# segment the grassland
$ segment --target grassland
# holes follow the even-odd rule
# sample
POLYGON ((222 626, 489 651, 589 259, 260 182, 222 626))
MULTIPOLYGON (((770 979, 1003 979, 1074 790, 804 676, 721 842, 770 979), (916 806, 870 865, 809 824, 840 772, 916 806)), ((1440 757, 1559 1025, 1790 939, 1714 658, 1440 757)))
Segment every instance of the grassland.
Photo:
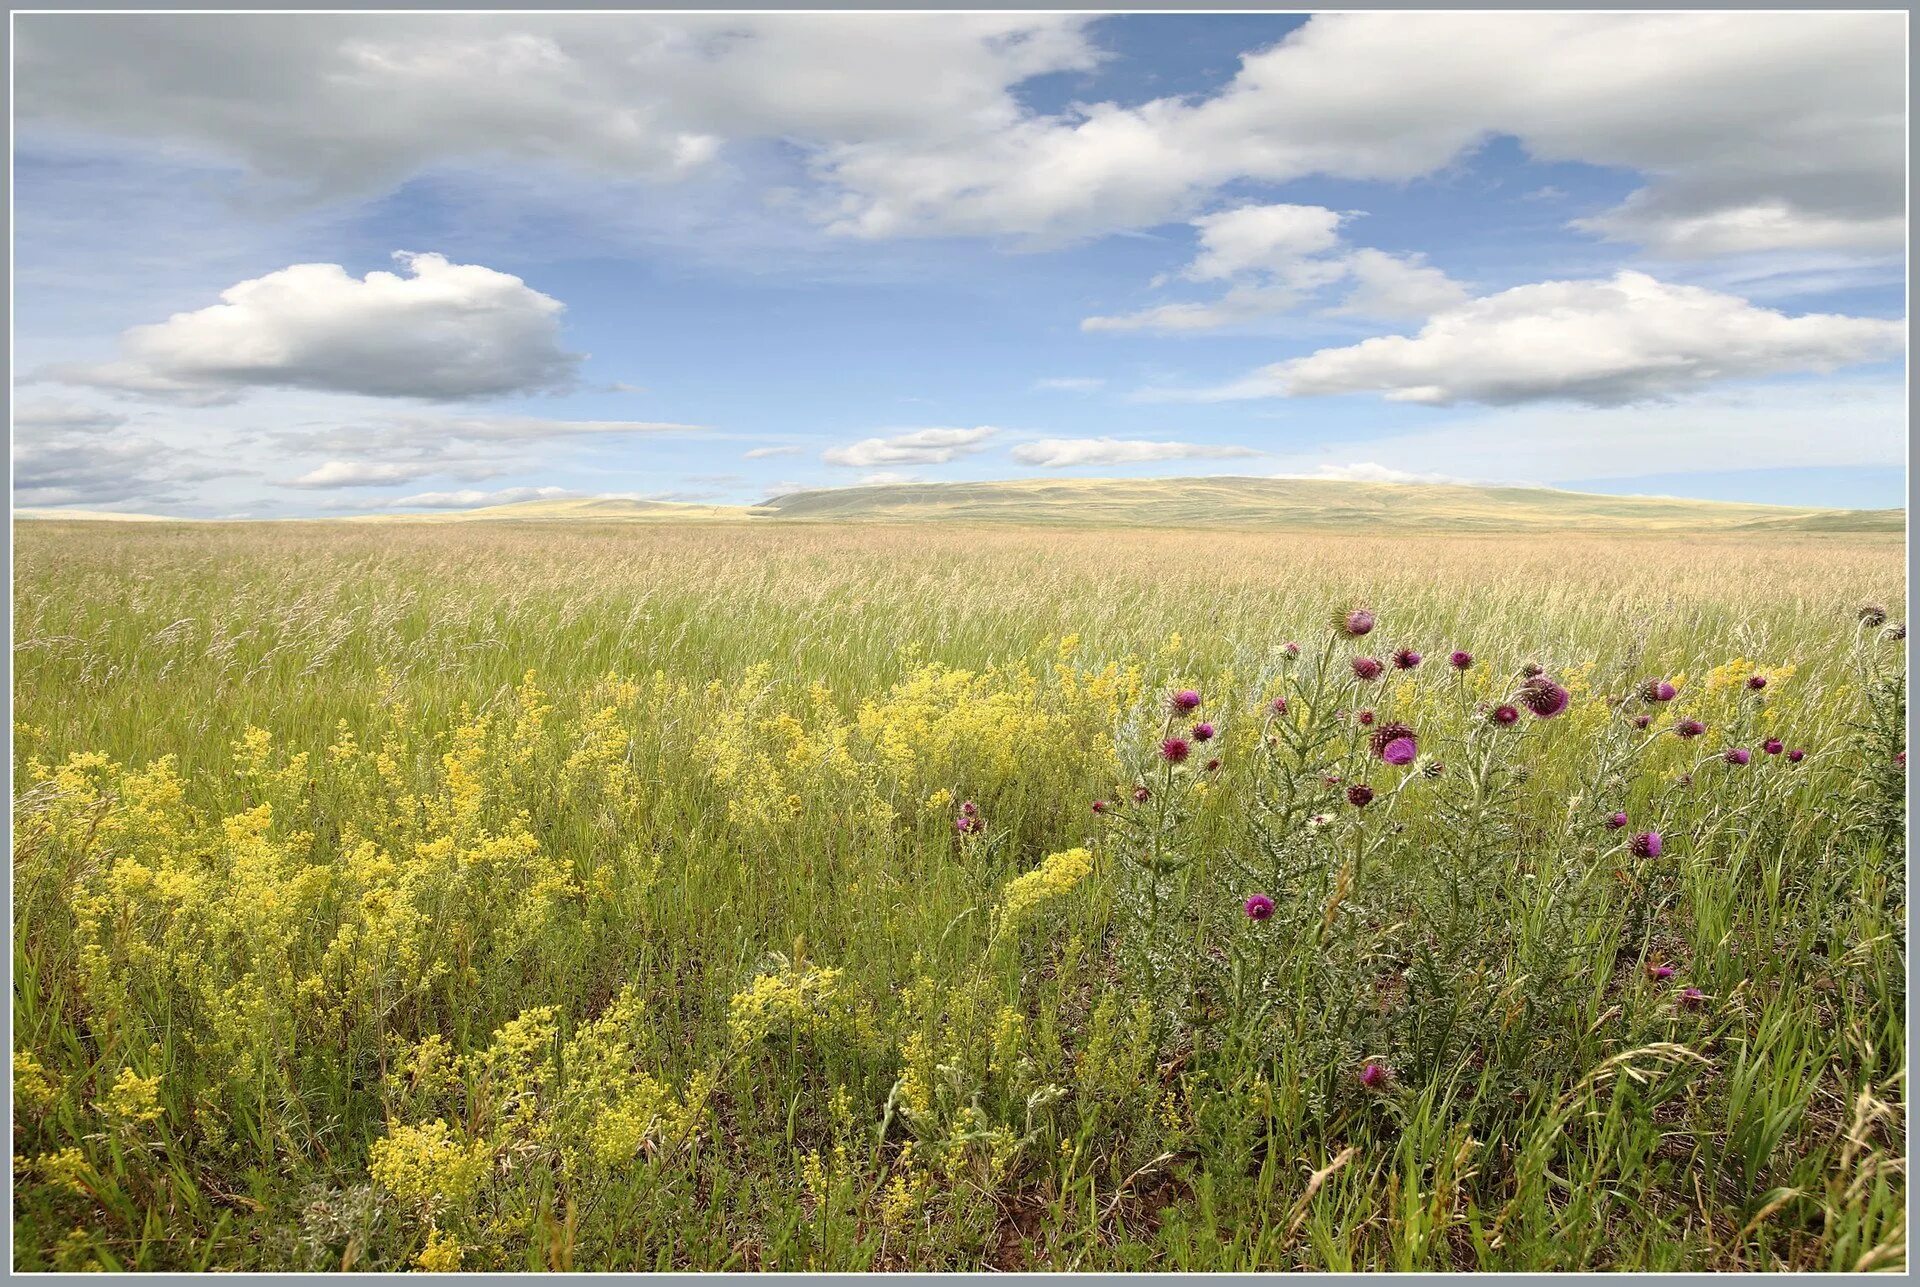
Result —
POLYGON ((1889 1269, 1905 1265, 1903 648, 1857 609, 1905 601, 1900 539, 1871 532, 1417 532, 1388 518, 1362 530, 1042 530, 989 523, 23 524, 15 530, 15 1260, 17 1268, 1889 1269), (1569 694, 1564 712, 1494 723, 1531 663, 1569 694), (1419 759, 1389 765, 1370 743, 1391 722, 1416 731, 1419 759), (1348 662, 1406 646, 1424 661, 1364 682, 1348 662), (1380 624, 1356 639, 1329 619, 1364 602, 1380 624), (1175 718, 1168 695, 1192 688, 1202 705, 1175 718), (1636 695, 1654 678, 1676 684, 1671 702, 1636 695))

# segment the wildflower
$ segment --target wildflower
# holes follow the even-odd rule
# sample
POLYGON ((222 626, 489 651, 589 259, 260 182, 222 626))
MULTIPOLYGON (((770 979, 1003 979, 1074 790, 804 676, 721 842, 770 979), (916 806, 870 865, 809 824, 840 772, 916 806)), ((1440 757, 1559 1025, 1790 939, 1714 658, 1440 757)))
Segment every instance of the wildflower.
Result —
POLYGON ((1683 989, 1679 995, 1679 1003, 1683 1009, 1696 1010, 1703 1008, 1706 1000, 1706 996, 1703 991, 1696 987, 1688 987, 1683 989))
POLYGON ((1250 919, 1257 922, 1266 920, 1274 913, 1275 905, 1271 898, 1263 894, 1255 893, 1246 899, 1244 905, 1245 914, 1250 919))
POLYGON ((1672 977, 1675 972, 1673 967, 1664 964, 1648 963, 1647 968, 1648 977, 1657 982, 1662 982, 1672 977))
POLYGON ((1681 774, 1677 780, 1679 785, 1684 788, 1692 786, 1694 779, 1691 772, 1686 772, 1681 774))
POLYGON ((418 1126, 393 1124, 386 1136, 373 1144, 369 1157, 371 1179, 402 1200, 433 1206, 443 1202, 458 1206, 478 1190, 490 1169, 493 1151, 484 1141, 463 1139, 442 1119, 418 1126))
POLYGON ((1617 830, 1622 829, 1628 825, 1629 817, 1625 811, 1614 811, 1606 818, 1606 825, 1609 830, 1617 830))
POLYGON ((425 1245, 417 1255, 414 1263, 421 1270, 427 1272, 458 1272, 462 1258, 462 1247, 456 1239, 437 1228, 430 1228, 425 1245))
POLYGON ((1286 699, 1284 696, 1274 698, 1270 704, 1270 709, 1274 715, 1278 716, 1286 714, 1288 707, 1286 699))
POLYGON ((1776 756, 1781 754, 1784 748, 1783 742, 1777 738, 1770 738, 1763 741, 1762 748, 1766 754, 1776 756))
POLYGON ((1564 712, 1570 701, 1569 691, 1543 675, 1535 675, 1524 684, 1518 694, 1519 701, 1541 719, 1553 718, 1564 712))
POLYGON ((1796 748, 1787 752, 1787 759, 1793 763, 1799 763, 1804 759, 1805 753, 1803 749, 1796 748))
POLYGON ((1759 691, 1767 688, 1768 680, 1764 675, 1755 674, 1748 677, 1746 682, 1749 689, 1755 691, 1759 691))
POLYGON ((1376 1062, 1369 1061, 1363 1067, 1359 1075, 1360 1082, 1369 1089, 1379 1089, 1388 1079, 1388 1071, 1385 1066, 1376 1062))
POLYGON ((1401 670, 1411 670, 1417 668, 1423 660, 1422 654, 1413 649, 1404 647, 1394 651, 1391 655, 1391 660, 1395 668, 1401 670))
POLYGON ((1870 602, 1861 606, 1857 613, 1859 622, 1865 627, 1877 629, 1887 621, 1887 611, 1885 607, 1879 604, 1870 602))
POLYGON ((1383 666, 1377 659, 1365 656, 1360 656, 1352 659, 1351 664, 1352 671, 1357 678, 1363 681, 1371 681, 1376 679, 1383 673, 1383 666))
POLYGON ((1190 731, 1192 739, 1199 742, 1210 741, 1215 734, 1215 727, 1210 723, 1204 722, 1194 724, 1190 731))
POLYGON ((1348 612, 1338 623, 1338 627, 1351 637, 1360 637, 1369 633, 1374 629, 1376 622, 1375 616, 1371 611, 1364 608, 1357 608, 1348 612))
POLYGON ((1169 700, 1174 710, 1182 714, 1189 713, 1198 708, 1202 701, 1200 693, 1195 690, 1188 689, 1177 691, 1172 694, 1169 700))
POLYGON ((1349 787, 1346 792, 1346 798, 1351 805, 1358 808, 1363 808, 1373 800, 1374 792, 1367 784, 1357 783, 1349 787))
POLYGON ((1299 657, 1301 651, 1301 647, 1299 643, 1290 641, 1282 646, 1282 652, 1290 659, 1299 657))
POLYGON ((1897 623, 1887 627, 1884 637, 1891 641, 1900 641, 1905 639, 1906 631, 1904 623, 1897 623))
POLYGON ((1739 747, 1730 747, 1723 752, 1723 758, 1727 763, 1738 766, 1744 766, 1750 762, 1750 753, 1747 749, 1739 747))
POLYGON ((1523 678, 1530 679, 1543 675, 1546 668, 1538 661, 1529 660, 1520 667, 1520 673, 1523 678))
POLYGON ((1320 813, 1311 816, 1306 822, 1309 829, 1316 830, 1323 829, 1334 821, 1332 814, 1320 813))
POLYGON ((1905 752, 1902 750, 1894 755, 1893 760, 1896 766, 1904 767, 1905 761, 1905 752))
POLYGON ((1631 851, 1635 856, 1643 858, 1659 858, 1663 851, 1663 835, 1657 831, 1649 831, 1634 836, 1631 842, 1631 851))
POLYGON ((1092 856, 1086 848, 1074 848, 1047 856, 1036 868, 1010 880, 1003 889, 999 912, 1002 927, 1018 922, 1033 908, 1042 903, 1070 892, 1092 871, 1092 856))
POLYGON ((1362 709, 1355 716, 1357 722, 1363 726, 1369 726, 1374 723, 1376 716, 1374 711, 1370 709, 1362 709))
POLYGON ((1188 758, 1190 751, 1190 743, 1184 738, 1177 736, 1170 736, 1160 744, 1160 753, 1163 759, 1172 764, 1182 763, 1188 758))
POLYGON ((1149 788, 1144 785, 1141 785, 1136 787, 1133 793, 1133 798, 1136 803, 1145 803, 1150 799, 1151 795, 1149 788))
POLYGON ((1390 721, 1379 726, 1369 738, 1369 747, 1375 757, 1391 764, 1402 765, 1412 762, 1418 752, 1417 735, 1412 728, 1402 723, 1390 721))
POLYGON ((1103 814, 1108 810, 1109 806, 1105 800, 1096 799, 1092 802, 1091 811, 1097 815, 1103 814))
POLYGON ((108 1119, 127 1125, 141 1125, 157 1120, 163 1111, 157 1097, 162 1076, 142 1077, 124 1067, 105 1097, 96 1106, 108 1119))
POLYGON ((1222 765, 1222 761, 1218 758, 1212 758, 1205 764, 1205 770, 1210 773, 1218 772, 1222 765))
POLYGON ((980 817, 963 812, 955 817, 954 825, 956 832, 961 835, 977 834, 983 830, 984 824, 980 817))
POLYGON ((1639 694, 1643 700, 1654 702, 1665 702, 1673 700, 1677 693, 1675 686, 1667 680, 1649 679, 1640 687, 1639 694))
POLYGON ((1676 735, 1684 739, 1689 739, 1702 735, 1706 730, 1706 726, 1698 720, 1688 718, 1677 721, 1673 726, 1673 730, 1676 735))
POLYGON ((1424 777, 1430 780, 1437 779, 1444 775, 1445 767, 1443 763, 1437 759, 1425 758, 1418 766, 1419 770, 1424 777))
POLYGON ((1450 653, 1448 660, 1451 667, 1456 670, 1463 671, 1471 667, 1474 659, 1471 653, 1464 650, 1455 650, 1450 653))
POLYGON ((1651 723, 1651 716, 1643 713, 1635 716, 1632 721, 1635 728, 1643 730, 1649 727, 1651 723))
POLYGON ((1502 726, 1510 726, 1517 722, 1520 714, 1515 707, 1509 704, 1502 704, 1494 709, 1491 714, 1492 722, 1502 726))
POLYGON ((1380 754, 1380 758, 1387 764, 1401 766, 1411 763, 1417 756, 1417 748, 1413 738, 1401 737, 1389 742, 1380 754))

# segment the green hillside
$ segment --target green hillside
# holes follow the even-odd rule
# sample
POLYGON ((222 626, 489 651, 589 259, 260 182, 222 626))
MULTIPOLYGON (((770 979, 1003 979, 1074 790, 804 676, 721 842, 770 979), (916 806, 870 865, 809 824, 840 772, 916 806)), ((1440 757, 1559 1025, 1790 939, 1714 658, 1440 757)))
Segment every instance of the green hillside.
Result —
POLYGON ((1025 480, 980 483, 898 484, 801 492, 774 498, 753 512, 779 520, 852 521, 949 521, 1078 525, 1366 528, 1399 525, 1460 530, 1556 529, 1901 532, 1905 522, 1904 510, 1830 510, 1664 498, 1599 495, 1545 489, 1220 477, 1146 480, 1025 480))

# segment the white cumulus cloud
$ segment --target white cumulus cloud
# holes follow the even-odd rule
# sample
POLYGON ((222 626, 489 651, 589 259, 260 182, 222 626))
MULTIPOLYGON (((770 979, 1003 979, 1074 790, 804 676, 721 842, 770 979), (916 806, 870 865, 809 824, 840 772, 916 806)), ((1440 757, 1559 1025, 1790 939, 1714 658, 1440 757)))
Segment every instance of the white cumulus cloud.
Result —
POLYGON ((1441 312, 1413 336, 1382 336, 1271 365, 1240 381, 1198 395, 1207 400, 1377 392, 1391 400, 1441 405, 1463 402, 1503 405, 1555 398, 1610 406, 1672 394, 1718 381, 1790 372, 1823 371, 1898 355, 1905 339, 1903 322, 1817 313, 1793 317, 1705 287, 1666 284, 1640 272, 1624 271, 1607 280, 1559 281, 1516 287, 1441 312))
POLYGON ((385 508, 452 509, 474 508, 546 499, 577 499, 587 494, 555 486, 523 486, 490 491, 471 489, 422 493, 394 499, 385 503, 385 508))
POLYGON ((282 486, 311 489, 321 489, 367 485, 388 485, 409 482, 436 472, 434 465, 406 465, 391 463, 332 460, 325 463, 295 478, 282 482, 282 486))
POLYGON ((1281 204, 1241 206, 1191 221, 1197 232, 1197 254, 1177 276, 1194 282, 1227 282, 1230 288, 1212 301, 1167 303, 1124 314, 1087 317, 1080 325, 1085 332, 1159 331, 1166 332, 1201 331, 1246 324, 1296 309, 1327 287, 1349 281, 1352 287, 1338 307, 1327 308, 1328 314, 1386 319, 1418 319, 1468 298, 1467 289, 1417 255, 1398 255, 1376 249, 1348 247, 1338 230, 1351 216, 1324 207, 1281 204))
POLYGON ((827 463, 858 468, 871 468, 883 466, 942 464, 983 449, 985 442, 999 432, 995 427, 981 426, 972 428, 935 427, 904 431, 886 436, 869 438, 844 446, 827 449, 822 457, 827 463))
POLYGON ((1071 439, 1049 438, 1015 446, 1010 453, 1020 463, 1049 468, 1162 461, 1182 459, 1220 459, 1259 456, 1261 452, 1243 446, 1121 439, 1109 437, 1071 439))
POLYGON ((481 266, 453 264, 440 254, 396 254, 404 273, 376 271, 356 279, 338 264, 298 264, 230 287, 221 293, 221 303, 129 330, 121 338, 122 360, 94 366, 66 366, 45 373, 52 378, 139 394, 219 400, 250 388, 281 388, 428 400, 456 400, 562 388, 571 382, 581 357, 559 347, 560 303, 514 276, 481 266))

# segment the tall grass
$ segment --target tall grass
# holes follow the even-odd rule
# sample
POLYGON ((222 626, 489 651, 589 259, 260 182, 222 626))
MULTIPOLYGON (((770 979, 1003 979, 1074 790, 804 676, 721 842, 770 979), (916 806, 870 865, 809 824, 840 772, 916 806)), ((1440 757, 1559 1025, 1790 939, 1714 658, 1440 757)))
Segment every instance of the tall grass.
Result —
POLYGON ((16 530, 14 965, 17 1268, 1867 1269, 1904 1265, 1904 885, 1901 646, 1857 610, 1904 600, 1902 550, 1887 538, 1248 534, 938 528, 141 526, 33 524, 16 530), (1527 662, 1568 687, 1568 711, 1503 729, 1488 720, 1527 662), (1418 729, 1420 761, 1387 767, 1366 741, 1387 720, 1418 729), (1346 661, 1408 645, 1423 664, 1365 685, 1346 661), (1156 748, 1200 717, 1217 731, 1176 768, 1156 748), (1334 635, 1329 614, 1364 601, 1381 621, 1364 640, 1334 635), (1164 697, 1191 685, 1205 704, 1173 721, 1164 697), (1671 704, 1633 695, 1654 677, 1678 681, 1671 704), (1630 837, 1658 829, 1662 856, 1636 858, 1630 837))

